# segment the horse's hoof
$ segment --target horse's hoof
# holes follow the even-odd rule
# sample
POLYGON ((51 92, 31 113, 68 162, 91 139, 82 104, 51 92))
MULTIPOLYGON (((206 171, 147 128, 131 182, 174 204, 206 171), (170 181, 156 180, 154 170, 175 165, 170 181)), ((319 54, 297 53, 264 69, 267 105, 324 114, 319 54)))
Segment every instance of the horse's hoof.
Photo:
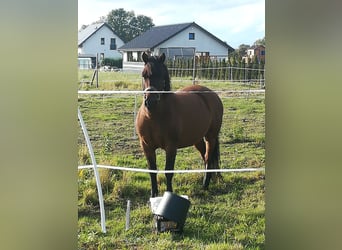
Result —
POLYGON ((158 195, 158 193, 151 193, 151 198, 157 197, 158 195))
POLYGON ((205 179, 203 182, 203 189, 207 190, 209 186, 210 180, 211 179, 205 179))

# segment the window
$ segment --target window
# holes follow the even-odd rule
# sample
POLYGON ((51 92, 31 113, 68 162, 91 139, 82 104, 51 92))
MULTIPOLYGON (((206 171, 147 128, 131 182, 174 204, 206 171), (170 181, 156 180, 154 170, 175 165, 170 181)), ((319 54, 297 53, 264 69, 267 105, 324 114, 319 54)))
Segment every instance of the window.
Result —
POLYGON ((195 40, 195 33, 189 33, 189 40, 195 40))
POLYGON ((138 62, 142 62, 143 61, 142 58, 142 52, 140 51, 138 51, 137 56, 137 60, 138 62))
POLYGON ((111 38, 110 41, 110 50, 116 50, 116 39, 115 38, 111 38))
POLYGON ((105 43, 105 38, 101 38, 101 45, 104 45, 105 43))
POLYGON ((194 54, 195 48, 189 47, 171 47, 167 48, 160 48, 159 54, 164 53, 167 57, 168 58, 173 59, 173 60, 180 57, 181 58, 193 58, 194 54))
POLYGON ((127 61, 132 62, 133 60, 133 55, 132 51, 128 51, 127 54, 127 61))

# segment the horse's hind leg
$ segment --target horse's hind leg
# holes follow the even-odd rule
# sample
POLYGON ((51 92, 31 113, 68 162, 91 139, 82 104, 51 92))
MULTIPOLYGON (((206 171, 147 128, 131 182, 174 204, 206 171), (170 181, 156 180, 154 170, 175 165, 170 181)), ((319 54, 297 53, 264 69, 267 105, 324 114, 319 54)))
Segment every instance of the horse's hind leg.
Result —
POLYGON ((203 160, 204 161, 205 161, 206 145, 204 139, 201 139, 199 142, 194 145, 195 147, 200 153, 203 160))
MULTIPOLYGON (((195 145, 196 149, 200 152, 203 160, 204 161, 205 169, 209 169, 210 167, 208 166, 209 162, 209 156, 211 153, 210 151, 209 153, 211 147, 211 143, 203 139, 196 143, 195 145)), ((208 187, 211 176, 211 173, 207 173, 207 171, 204 175, 203 184, 203 186, 206 190, 208 187)))
MULTIPOLYGON (((202 139, 197 143, 195 144, 195 148, 199 151, 204 162, 205 169, 207 169, 208 161, 208 157, 206 155, 206 143, 204 139, 202 139)), ((205 173, 204 176, 204 180, 208 179, 207 178, 207 173, 205 173)), ((203 186, 205 186, 205 181, 203 181, 203 186)))
MULTIPOLYGON (((219 164, 219 154, 220 156, 219 148, 219 144, 218 137, 214 137, 216 138, 207 138, 206 143, 206 152, 205 156, 206 162, 206 169, 213 169, 218 168, 219 164)), ((212 176, 212 173, 210 172, 206 172, 204 178, 203 182, 203 186, 206 190, 208 188, 210 180, 212 176)))

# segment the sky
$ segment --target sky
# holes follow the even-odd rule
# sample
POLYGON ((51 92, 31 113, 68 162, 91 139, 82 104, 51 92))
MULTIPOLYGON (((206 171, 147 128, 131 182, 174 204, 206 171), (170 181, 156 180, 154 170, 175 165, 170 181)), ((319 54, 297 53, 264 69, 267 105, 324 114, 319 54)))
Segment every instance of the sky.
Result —
POLYGON ((128 11, 134 11, 135 15, 144 15, 152 18, 153 22, 156 26, 181 23, 194 22, 234 48, 238 48, 242 44, 252 45, 258 39, 265 37, 265 0, 171 0, 167 1, 159 0, 150 1, 146 0, 78 0, 78 28, 96 21, 102 16, 107 16, 110 10, 122 8, 128 11))

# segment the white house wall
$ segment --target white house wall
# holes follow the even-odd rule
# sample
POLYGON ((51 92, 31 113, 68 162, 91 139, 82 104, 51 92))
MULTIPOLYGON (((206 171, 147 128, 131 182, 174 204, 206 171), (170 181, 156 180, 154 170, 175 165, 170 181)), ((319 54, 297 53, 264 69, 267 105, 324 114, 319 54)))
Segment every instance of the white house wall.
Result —
POLYGON ((99 55, 102 53, 104 54, 104 58, 122 58, 122 54, 116 49, 117 50, 110 50, 110 39, 115 37, 116 41, 116 48, 118 48, 124 45, 123 41, 111 31, 108 27, 104 26, 103 26, 98 30, 90 37, 83 43, 81 48, 79 48, 79 54, 91 54, 96 56, 97 52, 99 55), (101 45, 101 38, 105 38, 105 42, 104 45, 101 45))
POLYGON ((228 55, 228 49, 220 43, 205 32, 193 26, 192 25, 175 36, 166 41, 158 46, 155 50, 155 52, 159 53, 159 48, 178 47, 195 47, 197 52, 210 52, 210 56, 218 56, 223 57, 228 55), (189 40, 189 33, 195 33, 195 40, 189 40))

